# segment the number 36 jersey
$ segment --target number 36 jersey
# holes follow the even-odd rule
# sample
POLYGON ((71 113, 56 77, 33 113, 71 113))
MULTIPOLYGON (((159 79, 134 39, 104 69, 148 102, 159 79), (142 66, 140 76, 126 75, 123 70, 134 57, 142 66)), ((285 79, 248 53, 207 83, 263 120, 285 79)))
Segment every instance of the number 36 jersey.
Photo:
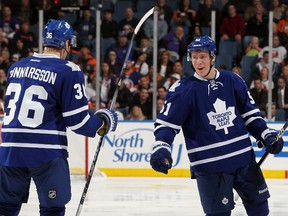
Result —
POLYGON ((0 144, 0 164, 7 166, 35 166, 53 159, 57 157, 68 157, 67 145, 66 128, 68 127, 77 134, 94 137, 97 131, 102 125, 102 120, 95 115, 90 115, 88 111, 88 103, 85 91, 84 82, 84 75, 80 68, 72 62, 58 58, 58 56, 50 54, 35 54, 15 63, 9 68, 7 76, 7 86, 4 107, 4 117, 2 129, 2 144, 0 144))

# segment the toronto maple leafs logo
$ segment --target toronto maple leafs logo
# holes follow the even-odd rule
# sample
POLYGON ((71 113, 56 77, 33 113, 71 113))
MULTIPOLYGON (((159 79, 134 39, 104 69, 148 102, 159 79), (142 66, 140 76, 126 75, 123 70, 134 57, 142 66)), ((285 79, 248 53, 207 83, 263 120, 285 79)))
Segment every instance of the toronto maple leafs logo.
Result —
POLYGON ((210 124, 215 126, 217 131, 223 129, 226 135, 227 133, 228 135, 228 127, 230 127, 234 126, 233 121, 236 117, 235 112, 235 107, 226 107, 226 102, 221 100, 218 97, 217 99, 213 105, 215 110, 215 112, 212 111, 207 114, 209 121, 210 124))

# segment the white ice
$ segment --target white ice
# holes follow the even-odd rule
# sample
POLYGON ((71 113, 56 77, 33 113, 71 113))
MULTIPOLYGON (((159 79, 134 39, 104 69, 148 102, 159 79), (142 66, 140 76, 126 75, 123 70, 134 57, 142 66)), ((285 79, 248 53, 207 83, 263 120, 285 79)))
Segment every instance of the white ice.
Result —
MULTIPOLYGON (((81 211, 81 216, 204 216, 200 202, 195 181, 188 178, 114 178, 116 177, 100 178, 96 177, 91 180, 85 201, 81 211)), ((288 179, 267 179, 267 183, 271 194, 269 201, 270 207, 270 216, 288 216, 288 179)), ((72 176, 72 200, 67 205, 66 216, 75 216, 85 183, 83 176, 72 176)), ((28 204, 23 204, 20 216, 35 216, 39 215, 38 202, 34 184, 31 184, 30 195, 28 204)), ((240 199, 236 203, 235 209, 232 211, 232 216, 242 216, 246 215, 240 199)))

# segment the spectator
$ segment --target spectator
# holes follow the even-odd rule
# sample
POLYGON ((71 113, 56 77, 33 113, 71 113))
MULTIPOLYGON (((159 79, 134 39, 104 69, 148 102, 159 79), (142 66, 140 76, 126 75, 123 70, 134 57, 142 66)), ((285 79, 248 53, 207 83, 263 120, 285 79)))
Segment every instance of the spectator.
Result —
POLYGON ((258 56, 258 55, 262 48, 259 45, 259 38, 256 36, 252 36, 250 39, 250 41, 246 49, 245 50, 245 55, 248 56, 258 56))
POLYGON ((268 41, 268 36, 269 28, 268 30, 269 19, 267 14, 265 14, 262 4, 257 4, 255 7, 255 15, 250 18, 247 22, 246 31, 246 35, 245 35, 243 43, 244 43, 244 50, 246 49, 248 44, 251 39, 252 36, 256 36, 260 39, 259 40, 260 47, 263 47, 268 41))
POLYGON ((267 104, 266 109, 266 113, 265 120, 268 121, 272 122, 279 121, 285 121, 285 112, 282 110, 278 110, 276 109, 276 105, 277 104, 273 103, 271 105, 271 118, 269 121, 268 116, 268 110, 269 104, 267 104))
POLYGON ((164 99, 160 98, 157 98, 157 102, 156 107, 157 110, 156 113, 159 114, 163 107, 164 103, 164 99))
POLYGON ((273 101, 276 105, 276 109, 279 110, 284 110, 285 112, 285 119, 287 119, 288 115, 288 88, 286 80, 285 81, 284 77, 281 76, 277 78, 277 82, 276 89, 275 87, 272 91, 272 103, 273 101))
POLYGON ((4 29, 3 30, 3 31, 7 37, 6 39, 12 39, 14 35, 19 29, 20 28, 18 19, 17 18, 17 17, 12 15, 12 11, 10 7, 10 6, 6 6, 8 5, 2 7, 2 16, 0 19, 0 28, 4 29))
POLYGON ((285 78, 286 82, 288 82, 288 64, 286 64, 282 66, 281 75, 282 76, 285 78))
MULTIPOLYGON (((253 0, 253 4, 247 7, 244 12, 244 19, 246 23, 251 17, 252 17, 256 15, 256 9, 258 5, 261 5, 264 9, 264 5, 263 7, 261 0, 253 0)), ((267 13, 265 8, 264 11, 265 15, 267 13)))
POLYGON ((8 71, 8 69, 10 66, 12 62, 10 60, 10 53, 8 49, 4 49, 1 51, 0 60, 0 69, 3 69, 4 71, 8 71))
POLYGON ((125 119, 128 120, 146 120, 147 118, 143 113, 141 107, 141 106, 135 104, 135 105, 132 106, 130 110, 128 115, 127 115, 125 119))
POLYGON ((9 41, 7 37, 5 32, 4 32, 2 28, 0 28, 0 49, 2 49, 6 47, 7 49, 8 47, 8 45, 9 41))
POLYGON ((164 18, 168 26, 168 31, 170 30, 170 26, 173 15, 173 9, 168 5, 166 0, 158 0, 156 4, 156 6, 160 9, 158 10, 163 11, 164 15, 164 18))
MULTIPOLYGON (((259 76, 263 85, 263 89, 266 91, 268 91, 269 87, 269 69, 265 66, 263 67, 262 68, 260 72, 260 75, 259 76)), ((250 86, 250 90, 252 88, 254 88, 254 82, 252 82, 250 86)), ((273 90, 274 87, 274 82, 271 82, 271 86, 273 90)))
POLYGON ((254 86, 253 88, 249 90, 250 92, 250 94, 258 107, 263 114, 265 116, 267 101, 268 103, 268 95, 267 88, 266 90, 260 78, 256 78, 253 80, 254 86))
POLYGON ((114 20, 112 16, 113 14, 112 10, 111 9, 107 9, 104 11, 104 15, 101 21, 101 37, 104 38, 112 38, 116 40, 118 36, 118 22, 114 20))
MULTIPOLYGON (((94 74, 94 76, 92 75, 91 77, 91 74, 88 78, 88 82, 86 86, 85 85, 85 89, 88 101, 88 105, 89 109, 91 112, 95 111, 96 106, 95 102, 96 104, 96 96, 97 98, 96 89, 96 79, 94 74)), ((83 72, 85 73, 84 70, 83 72)))
POLYGON ((236 41, 238 45, 237 50, 238 59, 241 55, 242 57, 242 39, 246 32, 244 18, 239 14, 237 12, 235 5, 231 4, 228 7, 228 15, 224 17, 223 18, 220 24, 220 36, 222 41, 236 41))
POLYGON ((110 98, 109 97, 109 92, 111 88, 115 88, 110 86, 115 85, 115 79, 114 75, 112 75, 110 70, 109 65, 107 62, 103 62, 102 65, 101 77, 100 84, 101 82, 100 93, 100 98, 101 102, 105 104, 107 107, 108 102, 110 98))
POLYGON ((148 75, 144 75, 146 76, 141 76, 139 79, 139 83, 138 87, 139 91, 141 88, 145 88, 148 89, 150 95, 152 98, 151 92, 152 94, 153 90, 151 84, 150 79, 148 75))
MULTIPOLYGON (((189 0, 179 0, 177 4, 177 8, 174 11, 172 19, 173 21, 172 27, 181 26, 184 28, 191 28, 192 24, 193 23, 195 22, 196 12, 197 14, 196 10, 191 7, 191 1, 189 0)), ((189 32, 184 32, 187 33, 189 32)))
POLYGON ((124 69, 123 74, 123 78, 122 82, 125 84, 132 94, 137 91, 138 87, 138 83, 139 81, 140 75, 135 69, 132 61, 127 61, 126 63, 126 67, 124 69))
POLYGON ((167 93, 167 89, 163 86, 158 86, 157 89, 157 98, 159 98, 165 100, 167 93))
POLYGON ((25 48, 34 50, 32 49, 38 48, 38 45, 36 35, 31 31, 31 27, 29 22, 27 21, 23 21, 20 26, 20 30, 17 32, 15 34, 13 38, 13 45, 15 46, 17 40, 20 39, 21 39, 24 44, 25 48))
MULTIPOLYGON (((116 51, 117 55, 117 62, 118 60, 121 65, 125 62, 124 61, 126 56, 127 51, 128 53, 129 43, 126 32, 120 31, 122 32, 119 32, 118 40, 108 48, 108 52, 112 49, 116 51)), ((132 59, 133 53, 133 48, 134 50, 133 46, 130 53, 130 56, 127 58, 130 60, 132 59)))
POLYGON ((32 25, 36 24, 38 21, 38 12, 35 6, 33 6, 30 0, 21 0, 20 3, 21 4, 17 7, 16 8, 15 14, 20 23, 24 22, 28 22, 29 23, 32 25))
POLYGON ((149 72, 149 66, 146 61, 147 57, 147 55, 144 51, 144 53, 140 54, 136 60, 134 64, 134 70, 142 76, 147 75, 149 72))
POLYGON ((19 60, 28 56, 28 49, 24 44, 23 40, 19 38, 19 39, 16 40, 16 44, 15 47, 12 47, 10 53, 12 57, 12 59, 14 62, 19 61, 19 60), (14 61, 13 58, 16 58, 14 61))
MULTIPOLYGON (((163 12, 158 10, 158 14, 157 31, 157 38, 158 42, 160 41, 167 35, 169 26, 168 25, 166 21, 164 19, 164 14, 163 12)), ((144 33, 150 40, 153 39, 154 29, 154 16, 150 16, 145 22, 143 28, 144 33)))
POLYGON ((94 77, 94 76, 96 72, 96 60, 94 56, 92 55, 90 50, 88 46, 82 46, 80 49, 80 57, 76 60, 76 64, 79 64, 81 68, 84 72, 85 73, 87 73, 90 78, 94 77))
POLYGON ((58 18, 57 14, 56 14, 54 9, 50 0, 42 0, 44 1, 39 1, 40 3, 38 7, 38 10, 42 9, 44 14, 44 23, 47 23, 49 19, 56 19, 58 18))
POLYGON ((121 63, 118 59, 117 56, 117 52, 113 49, 111 49, 110 51, 109 49, 108 56, 107 60, 106 60, 110 67, 111 73, 118 77, 118 76, 120 73, 122 68, 122 64, 121 63))
POLYGON ((0 100, 2 100, 3 101, 5 97, 6 89, 6 85, 7 77, 5 71, 2 69, 0 69, 0 100))
POLYGON ((200 24, 196 23, 193 27, 192 25, 191 32, 191 36, 189 37, 189 41, 191 41, 198 37, 203 35, 202 30, 200 24))
POLYGON ((169 78, 168 78, 164 84, 164 87, 168 90, 173 84, 181 79, 181 76, 177 73, 172 73, 169 78))
POLYGON ((285 13, 283 17, 284 18, 280 20, 277 25, 277 29, 278 33, 281 43, 286 49, 287 51, 288 49, 288 6, 285 11, 285 13))
POLYGON ((237 66, 233 66, 235 67, 232 67, 231 71, 239 75, 240 77, 241 75, 241 68, 237 66))
POLYGON ((187 49, 186 51, 188 40, 189 39, 185 36, 184 29, 182 26, 177 26, 174 30, 169 32, 163 39, 161 43, 160 48, 161 48, 178 53, 178 54, 181 60, 183 56, 187 54, 187 49))
MULTIPOLYGON (((122 112, 124 116, 125 117, 128 113, 129 107, 131 104, 133 99, 133 95, 132 94, 125 84, 124 82, 121 82, 118 93, 117 100, 119 102, 119 106, 118 110, 122 112)), ((110 89, 109 94, 109 98, 113 98, 114 93, 115 91, 116 85, 112 88, 110 89)), ((117 76, 115 83, 117 83, 119 78, 117 76)))
POLYGON ((157 64, 158 66, 157 73, 158 71, 157 78, 158 85, 162 85, 164 84, 166 80, 169 76, 172 70, 173 64, 173 63, 170 59, 170 52, 167 50, 162 50, 164 51, 160 52, 160 56, 159 63, 157 64))
POLYGON ((150 97, 149 96, 149 89, 145 88, 141 88, 141 89, 137 95, 136 93, 133 97, 133 100, 131 104, 131 106, 137 105, 140 106, 143 112, 143 113, 147 118, 148 119, 152 119, 152 101, 150 97))
MULTIPOLYGON (((282 63, 286 57, 287 51, 285 47, 281 45, 278 34, 273 36, 272 53, 272 60, 274 65, 273 66, 273 73, 276 72, 277 72, 279 65, 280 67, 282 63)), ((261 61, 263 57, 263 53, 266 51, 269 51, 269 47, 268 45, 264 47, 263 48, 260 52, 259 51, 258 57, 260 60, 261 61)))
POLYGON ((220 9, 216 7, 213 3, 213 0, 204 0, 204 4, 199 4, 199 8, 198 8, 195 20, 196 24, 197 23, 202 27, 207 27, 211 28, 211 12, 214 11, 215 11, 216 15, 216 29, 218 29, 220 24, 221 17, 221 13, 220 9))
POLYGON ((272 0, 273 8, 273 21, 276 23, 278 23, 282 18, 284 14, 285 7, 284 4, 281 4, 280 0, 272 0))
POLYGON ((134 50, 133 54, 133 58, 134 60, 137 59, 140 54, 144 53, 148 54, 147 55, 146 61, 149 66, 153 65, 152 64, 153 58, 153 48, 148 37, 144 35, 143 35, 140 40, 140 45, 135 47, 134 50))
POLYGON ((125 25, 130 25, 133 29, 134 30, 137 25, 139 21, 135 16, 133 9, 131 7, 127 7, 124 14, 125 18, 124 17, 121 21, 120 19, 119 26, 119 30, 121 31, 125 25))
POLYGON ((95 19, 92 15, 92 12, 88 9, 83 11, 83 15, 74 23, 74 27, 75 31, 77 34, 78 38, 77 38, 80 45, 86 45, 90 48, 92 48, 92 40, 95 38, 96 34, 96 24, 95 19))

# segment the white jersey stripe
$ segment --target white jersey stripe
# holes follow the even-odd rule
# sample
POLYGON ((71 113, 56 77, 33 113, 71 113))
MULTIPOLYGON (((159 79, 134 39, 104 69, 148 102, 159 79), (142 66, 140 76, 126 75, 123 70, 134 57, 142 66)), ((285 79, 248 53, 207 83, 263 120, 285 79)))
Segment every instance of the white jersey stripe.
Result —
POLYGON ((216 157, 209 158, 197 161, 190 163, 190 166, 194 166, 207 163, 217 161, 228 158, 250 151, 252 148, 252 146, 249 146, 245 148, 238 151, 237 151, 227 154, 216 157))
POLYGON ((231 144, 236 142, 242 140, 249 138, 248 134, 243 135, 238 137, 236 137, 232 139, 221 142, 216 143, 205 146, 200 147, 187 150, 188 155, 189 153, 193 153, 203 151, 210 149, 216 148, 231 144))
POLYGON ((81 107, 77 109, 65 112, 62 113, 63 117, 66 117, 74 115, 84 111, 88 110, 88 106, 84 105, 86 106, 81 107))
POLYGON ((157 123, 161 124, 166 126, 177 130, 181 130, 181 126, 170 123, 159 119, 157 119, 156 122, 157 123))
POLYGON ((81 127, 90 119, 90 115, 88 113, 85 118, 84 117, 83 121, 73 126, 68 127, 72 130, 76 130, 81 127))
POLYGON ((42 134, 57 135, 66 136, 66 132, 65 131, 49 130, 40 129, 36 129, 30 130, 32 129, 16 128, 2 128, 1 132, 14 133, 29 133, 42 134))
POLYGON ((241 115, 242 117, 243 118, 244 118, 250 115, 257 113, 261 112, 260 111, 259 109, 255 109, 251 110, 248 112, 241 115))
POLYGON ((245 123, 246 126, 250 124, 252 122, 257 119, 264 119, 260 116, 256 117, 252 117, 248 119, 245 123))
POLYGON ((67 146, 63 145, 58 145, 46 144, 30 143, 19 143, 7 142, 3 142, 2 144, 1 142, 1 147, 16 147, 27 148, 31 148, 48 149, 62 149, 66 150, 68 149, 67 146))

